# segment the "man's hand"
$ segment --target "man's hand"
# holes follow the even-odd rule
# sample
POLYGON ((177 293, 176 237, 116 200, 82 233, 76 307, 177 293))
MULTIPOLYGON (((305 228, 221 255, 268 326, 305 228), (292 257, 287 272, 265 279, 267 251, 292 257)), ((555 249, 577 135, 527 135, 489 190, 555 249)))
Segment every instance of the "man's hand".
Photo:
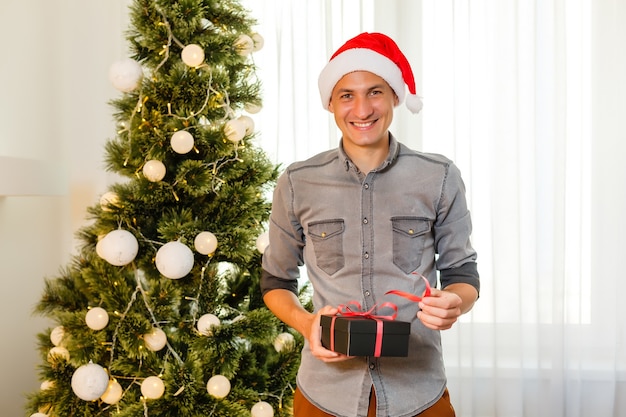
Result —
POLYGON ((321 338, 320 315, 335 315, 338 311, 337 307, 325 306, 317 312, 312 321, 310 331, 307 337, 309 342, 309 346, 312 354, 321 361, 328 362, 336 362, 351 359, 352 357, 326 349, 322 345, 321 338))
POLYGON ((460 316, 470 310, 477 298, 478 294, 475 288, 468 284, 453 284, 442 290, 432 289, 430 296, 423 298, 419 305, 421 310, 417 312, 417 316, 426 327, 435 330, 445 330, 451 328, 460 316))

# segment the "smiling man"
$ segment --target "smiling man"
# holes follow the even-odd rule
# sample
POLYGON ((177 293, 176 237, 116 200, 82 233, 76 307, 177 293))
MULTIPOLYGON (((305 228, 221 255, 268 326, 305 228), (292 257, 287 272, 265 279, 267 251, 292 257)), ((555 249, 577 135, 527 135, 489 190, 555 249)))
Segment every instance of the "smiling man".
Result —
POLYGON ((339 147, 289 166, 279 179, 274 194, 269 231, 269 245, 263 255, 263 276, 261 286, 266 304, 280 319, 303 335, 305 339, 294 402, 294 417, 338 416, 385 417, 450 417, 455 415, 447 390, 439 331, 451 328, 461 314, 470 310, 478 297, 479 283, 475 252, 470 243, 471 221, 465 198, 465 188, 458 168, 444 156, 413 151, 399 142, 389 131, 395 108, 406 99, 406 106, 416 114, 421 107, 410 65, 394 41, 385 35, 377 33, 362 33, 339 48, 319 76, 319 86, 323 107, 331 112, 342 135, 339 147), (398 320, 410 322, 409 351, 407 357, 351 357, 324 348, 321 343, 320 316, 338 314, 337 306, 356 300, 367 311, 387 301, 386 292, 392 290, 418 295, 424 294, 424 284, 419 275, 427 278, 433 290, 418 303, 403 298, 397 302, 398 320), (299 268, 305 264, 313 289, 314 313, 306 312, 297 298, 299 268))

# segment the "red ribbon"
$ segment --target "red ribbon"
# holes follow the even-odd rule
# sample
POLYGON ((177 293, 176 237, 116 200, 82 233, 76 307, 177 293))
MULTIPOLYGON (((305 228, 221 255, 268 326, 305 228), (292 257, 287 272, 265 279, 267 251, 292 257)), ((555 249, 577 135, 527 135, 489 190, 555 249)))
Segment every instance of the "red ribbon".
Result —
MULTIPOLYGON (((396 305, 390 302, 386 302, 380 305, 381 309, 387 307, 392 309, 394 313, 390 315, 376 315, 372 313, 378 305, 374 305, 369 311, 363 311, 359 302, 353 300, 347 303, 338 306, 339 311, 336 315, 332 317, 330 329, 330 350, 335 351, 335 339, 334 335, 335 321, 338 316, 351 317, 361 317, 375 320, 377 324, 376 336, 374 354, 375 357, 380 357, 382 352, 382 345, 383 323, 381 319, 394 320, 397 316, 398 309, 396 305)), ((417 296, 413 294, 398 290, 391 290, 385 293, 385 295, 390 294, 401 296, 414 302, 418 302, 431 295, 431 288, 427 279, 420 275, 425 282, 426 288, 421 297, 417 296)))

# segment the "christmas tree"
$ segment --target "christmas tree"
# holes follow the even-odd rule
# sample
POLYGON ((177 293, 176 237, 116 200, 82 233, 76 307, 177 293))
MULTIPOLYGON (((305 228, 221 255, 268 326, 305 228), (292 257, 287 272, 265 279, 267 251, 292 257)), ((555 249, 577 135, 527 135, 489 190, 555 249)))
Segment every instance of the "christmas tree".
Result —
POLYGON ((40 390, 29 395, 28 412, 37 417, 100 416, 289 416, 302 338, 291 332, 264 307, 259 290, 262 252, 267 243, 264 227, 270 215, 269 195, 279 170, 254 143, 255 130, 252 117, 261 107, 261 85, 255 74, 253 55, 263 44, 263 38, 251 29, 256 22, 236 0, 135 0, 130 7, 129 57, 113 64, 108 75, 121 94, 111 102, 118 133, 105 145, 105 168, 120 175, 121 181, 110 186, 98 203, 88 209, 90 222, 76 233, 80 243, 71 262, 54 277, 47 279, 36 312, 52 319, 55 325, 37 337, 42 356, 40 390))

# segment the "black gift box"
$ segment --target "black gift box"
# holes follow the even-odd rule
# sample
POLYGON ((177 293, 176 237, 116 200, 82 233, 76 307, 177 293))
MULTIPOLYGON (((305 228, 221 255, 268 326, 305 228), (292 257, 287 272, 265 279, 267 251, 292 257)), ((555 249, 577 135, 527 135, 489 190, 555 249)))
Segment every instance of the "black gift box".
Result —
POLYGON ((377 337, 377 320, 381 321, 383 325, 381 356, 389 356, 404 357, 408 356, 408 345, 410 330, 410 323, 406 322, 393 320, 368 318, 360 316, 341 316, 321 315, 322 335, 322 344, 326 349, 331 349, 331 330, 333 318, 335 316, 334 329, 334 351, 351 356, 376 356, 375 352, 377 337))

